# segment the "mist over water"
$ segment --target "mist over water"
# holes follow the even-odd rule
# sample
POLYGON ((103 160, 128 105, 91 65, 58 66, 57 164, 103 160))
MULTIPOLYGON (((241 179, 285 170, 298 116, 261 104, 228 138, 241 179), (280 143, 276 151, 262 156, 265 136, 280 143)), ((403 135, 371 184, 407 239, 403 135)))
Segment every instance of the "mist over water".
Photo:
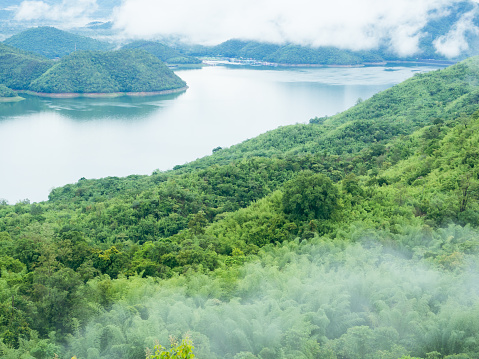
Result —
POLYGON ((355 104, 358 98, 366 99, 374 94, 406 79, 415 73, 436 69, 432 66, 339 68, 262 69, 217 67, 176 71, 189 85, 187 92, 173 95, 138 98, 94 99, 43 99, 29 96, 24 102, 0 104, 0 132, 2 136, 0 143, 0 166, 2 173, 0 180, 0 197, 12 203, 28 198, 32 201, 45 201, 51 188, 75 182, 81 178, 97 178, 109 176, 126 176, 132 174, 151 174, 155 169, 165 170, 210 154, 213 148, 230 146, 280 126, 308 122, 310 118, 335 114, 355 104))

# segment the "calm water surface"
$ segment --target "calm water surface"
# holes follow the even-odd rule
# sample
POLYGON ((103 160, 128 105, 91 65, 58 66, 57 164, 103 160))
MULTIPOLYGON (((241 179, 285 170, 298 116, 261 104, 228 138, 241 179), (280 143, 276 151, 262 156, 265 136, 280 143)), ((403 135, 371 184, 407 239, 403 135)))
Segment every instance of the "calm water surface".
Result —
POLYGON ((259 69, 216 66, 193 70, 176 71, 188 84, 190 89, 180 94, 139 98, 95 99, 41 99, 29 96, 25 101, 12 104, 0 104, 0 197, 12 204, 27 198, 33 201, 46 200, 52 188, 75 182, 81 177, 94 178, 135 174, 149 174, 156 169, 165 170, 209 154, 216 146, 227 147, 282 125, 305 123, 315 116, 333 115, 354 105, 358 98, 366 99, 376 93, 402 81, 416 73, 437 69, 431 66, 409 67, 320 68, 304 69, 259 69))

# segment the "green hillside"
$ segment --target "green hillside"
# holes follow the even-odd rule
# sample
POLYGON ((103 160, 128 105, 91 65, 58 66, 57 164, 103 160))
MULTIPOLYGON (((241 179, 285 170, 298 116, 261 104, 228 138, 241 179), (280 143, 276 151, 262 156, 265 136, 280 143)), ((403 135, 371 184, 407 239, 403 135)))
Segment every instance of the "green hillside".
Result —
POLYGON ((46 72, 31 83, 29 89, 36 92, 49 93, 105 93, 128 92, 148 92, 180 89, 187 85, 157 58, 143 50, 118 50, 120 51, 106 52, 79 51, 63 58, 46 72))
POLYGON ((12 89, 19 90, 27 88, 33 80, 42 74, 53 65, 52 61, 40 56, 29 53, 6 45, 0 44, 0 83, 12 89))
POLYGON ((166 45, 162 44, 158 42, 150 41, 135 41, 122 47, 124 49, 141 49, 146 51, 160 59, 162 61, 169 64, 200 64, 201 60, 191 56, 185 55, 166 45))
POLYGON ((67 358, 143 358, 157 343, 170 348, 168 336, 190 336, 196 358, 266 359, 271 358, 393 359, 419 358, 460 359, 479 358, 479 291, 477 286, 479 251, 479 58, 472 58, 449 68, 416 76, 334 117, 312 119, 310 124, 282 127, 171 171, 122 178, 86 179, 52 190, 47 203, 0 203, 0 286, 0 352, 4 357, 67 358))
POLYGON ((84 50, 108 50, 112 48, 110 44, 86 37, 74 34, 52 27, 46 26, 42 27, 31 28, 8 38, 3 42, 10 46, 44 56, 51 59, 60 58, 75 51, 84 50))

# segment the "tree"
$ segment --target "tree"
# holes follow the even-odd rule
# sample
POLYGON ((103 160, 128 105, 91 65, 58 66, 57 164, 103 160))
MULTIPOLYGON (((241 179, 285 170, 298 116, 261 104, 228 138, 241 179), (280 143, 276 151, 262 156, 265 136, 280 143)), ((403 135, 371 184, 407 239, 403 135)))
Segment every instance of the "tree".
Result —
POLYGON ((282 202, 284 212, 289 215, 295 220, 329 219, 334 212, 339 208, 339 191, 330 179, 322 174, 317 174, 311 171, 302 171, 293 179, 287 182, 284 186, 284 192, 282 202))
POLYGON ((155 345, 155 354, 148 355, 148 359, 193 359, 196 357, 193 353, 194 346, 191 340, 187 337, 183 338, 180 344, 178 342, 175 337, 170 337, 171 346, 170 350, 166 350, 162 345, 155 345))
POLYGON ((199 212, 192 216, 192 219, 188 222, 188 226, 192 232, 192 233, 196 235, 200 234, 204 234, 205 230, 204 228, 208 223, 205 212, 201 210, 199 212))

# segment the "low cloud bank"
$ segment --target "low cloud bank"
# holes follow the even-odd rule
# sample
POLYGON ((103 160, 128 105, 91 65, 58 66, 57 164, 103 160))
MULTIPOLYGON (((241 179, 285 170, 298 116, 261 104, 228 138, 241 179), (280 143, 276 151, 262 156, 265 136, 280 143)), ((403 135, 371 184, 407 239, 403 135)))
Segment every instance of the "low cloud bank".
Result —
POLYGON ((465 35, 469 32, 478 35, 479 33, 479 28, 474 25, 474 18, 479 11, 476 5, 473 10, 463 15, 450 31, 445 35, 438 38, 433 42, 438 53, 451 58, 459 56, 463 52, 468 50, 469 46, 465 35))
MULTIPOLYGON (((462 1, 456 0, 403 0, 395 1, 373 0, 339 0, 335 2, 308 0, 245 0, 238 2, 215 0, 194 1, 190 0, 119 0, 111 3, 111 17, 115 27, 124 37, 150 39, 172 35, 189 42, 207 45, 214 45, 233 38, 279 43, 293 43, 312 47, 329 46, 354 50, 372 50, 384 45, 400 56, 409 56, 420 53, 419 43, 426 34, 424 29, 428 22, 450 14, 452 6, 462 1)), ((15 21, 51 21, 66 28, 91 21, 100 7, 97 0, 25 0, 15 9, 15 21)), ((461 16, 448 33, 436 38, 433 43, 438 53, 450 57, 455 57, 469 49, 467 34, 479 34, 479 28, 474 25, 474 18, 478 13, 477 0, 473 0, 474 8, 461 16)))
MULTIPOLYGON (((177 34, 193 43, 214 44, 233 38, 239 38, 279 43, 290 42, 308 46, 331 46, 355 50, 368 50, 377 48, 381 45, 389 44, 394 52, 401 56, 408 56, 419 52, 419 43, 424 34, 422 30, 429 20, 446 15, 450 6, 459 1, 453 0, 424 0, 419 2, 414 0, 389 1, 377 0, 342 0, 334 2, 303 0, 296 1, 250 0, 234 3, 217 0, 207 0, 200 2, 180 0, 174 2, 151 0, 125 0, 120 7, 116 8, 114 15, 116 27, 130 36, 145 38, 168 34, 177 34)), ((457 52, 466 49, 464 34, 466 30, 471 28, 471 23, 474 13, 470 12, 463 17, 448 34, 436 42, 438 51, 448 56, 456 56, 457 52)))

